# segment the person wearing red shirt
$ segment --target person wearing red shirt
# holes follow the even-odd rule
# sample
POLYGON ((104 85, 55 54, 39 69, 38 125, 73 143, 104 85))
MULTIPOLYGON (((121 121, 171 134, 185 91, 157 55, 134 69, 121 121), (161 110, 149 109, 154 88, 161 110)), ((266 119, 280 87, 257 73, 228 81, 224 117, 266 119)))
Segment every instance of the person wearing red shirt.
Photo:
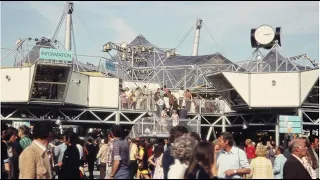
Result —
POLYGON ((247 158, 249 162, 250 163, 252 162, 250 161, 256 157, 255 151, 255 148, 252 144, 252 143, 251 139, 247 139, 245 143, 246 145, 245 150, 247 157, 247 158))

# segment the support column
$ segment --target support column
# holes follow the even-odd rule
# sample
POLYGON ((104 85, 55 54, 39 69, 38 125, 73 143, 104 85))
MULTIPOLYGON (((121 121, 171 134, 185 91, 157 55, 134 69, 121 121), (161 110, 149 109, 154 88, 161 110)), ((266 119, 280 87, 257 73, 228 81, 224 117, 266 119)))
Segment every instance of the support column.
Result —
POLYGON ((303 125, 303 121, 304 123, 303 118, 303 112, 301 108, 298 108, 298 116, 300 117, 301 123, 301 134, 304 134, 303 125))
POLYGON ((226 121, 225 117, 222 117, 222 132, 226 132, 226 121))
POLYGON ((197 128, 199 135, 201 135, 201 115, 198 115, 197 128))
POLYGON ((209 129, 206 139, 208 142, 209 140, 213 129, 212 125, 209 129))
POLYGON ((120 124, 120 113, 121 112, 117 111, 115 116, 115 120, 117 125, 120 124))
POLYGON ((276 118, 277 118, 276 121, 275 132, 275 136, 276 146, 279 146, 280 142, 279 135, 280 137, 279 128, 279 115, 277 115, 276 118))

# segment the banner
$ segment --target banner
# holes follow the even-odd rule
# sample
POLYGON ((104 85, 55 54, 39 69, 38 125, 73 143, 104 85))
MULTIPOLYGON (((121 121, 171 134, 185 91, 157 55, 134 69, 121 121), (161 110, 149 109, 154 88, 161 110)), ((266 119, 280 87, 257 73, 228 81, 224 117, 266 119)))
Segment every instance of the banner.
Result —
POLYGON ((72 61, 72 53, 71 51, 63 50, 54 49, 44 48, 40 48, 40 59, 53 60, 70 61, 72 61))
POLYGON ((115 71, 115 66, 114 62, 108 61, 106 61, 105 65, 106 69, 110 70, 111 71, 115 71))

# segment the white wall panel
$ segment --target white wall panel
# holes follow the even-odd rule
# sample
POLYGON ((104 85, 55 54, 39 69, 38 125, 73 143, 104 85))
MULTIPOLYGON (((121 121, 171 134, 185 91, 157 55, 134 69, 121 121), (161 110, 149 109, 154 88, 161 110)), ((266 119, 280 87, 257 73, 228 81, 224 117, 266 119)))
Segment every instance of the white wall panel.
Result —
POLYGON ((34 71, 34 66, 30 67, 31 66, 27 67, 22 67, 16 68, 18 67, 8 68, 1 68, 1 102, 28 102, 29 97, 32 78, 32 74, 31 71, 34 71), (7 75, 11 79, 9 80, 5 79, 7 75))
POLYGON ((90 76, 75 72, 72 72, 72 73, 69 85, 67 91, 67 93, 65 101, 67 103, 79 105, 84 106, 88 106, 88 91, 89 81, 89 77, 90 76), (80 84, 77 84, 78 81, 81 81, 80 84))
POLYGON ((249 85, 249 75, 246 73, 241 73, 227 72, 223 72, 223 74, 226 78, 236 90, 246 103, 249 104, 249 89, 248 91, 249 85))
POLYGON ((253 74, 250 75, 251 79, 251 90, 250 88, 251 96, 251 106, 254 107, 297 107, 300 105, 299 100, 300 102, 299 95, 299 76, 297 72, 293 73, 275 73, 253 74), (276 83, 273 87, 272 83, 273 79, 276 83))
POLYGON ((97 77, 89 77, 89 107, 97 107, 114 108, 118 108, 119 100, 119 79, 115 78, 97 77))
POLYGON ((307 72, 301 72, 301 104, 305 100, 309 93, 319 76, 319 69, 315 69, 317 70, 305 71, 307 72))

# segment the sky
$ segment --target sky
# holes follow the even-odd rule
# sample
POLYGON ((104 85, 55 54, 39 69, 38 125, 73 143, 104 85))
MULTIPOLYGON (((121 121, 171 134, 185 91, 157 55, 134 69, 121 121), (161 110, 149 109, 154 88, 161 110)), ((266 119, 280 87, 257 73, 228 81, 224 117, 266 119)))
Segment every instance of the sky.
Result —
MULTIPOLYGON (((250 45, 250 30, 264 24, 270 25, 274 28, 282 27, 283 41, 280 51, 285 57, 303 54, 308 54, 312 59, 319 60, 319 2, 315 1, 269 2, 264 1, 258 2, 246 2, 192 1, 188 2, 166 1, 141 2, 133 1, 79 2, 74 1, 73 19, 77 54, 81 54, 97 56, 107 56, 102 51, 102 45, 110 41, 117 43, 125 42, 129 43, 137 36, 141 34, 148 40, 155 45, 162 48, 175 48, 189 30, 196 22, 197 18, 201 18, 204 25, 201 30, 199 51, 199 55, 211 54, 218 52, 233 62, 243 61, 249 58, 254 49, 250 45)), ((3 1, 1 5, 1 48, 13 48, 17 39, 26 37, 39 38, 43 36, 50 38, 52 37, 64 10, 64 1, 47 2, 17 1, 3 1)), ((177 51, 182 55, 191 55, 195 33, 194 29, 177 51)), ((79 57, 80 61, 97 64, 100 59, 96 58, 79 57)), ((59 33, 58 40, 64 44, 65 21, 59 33)), ((14 57, 10 56, 1 65, 13 65, 14 57)), ((9 51, 1 49, 2 56, 9 51)))

